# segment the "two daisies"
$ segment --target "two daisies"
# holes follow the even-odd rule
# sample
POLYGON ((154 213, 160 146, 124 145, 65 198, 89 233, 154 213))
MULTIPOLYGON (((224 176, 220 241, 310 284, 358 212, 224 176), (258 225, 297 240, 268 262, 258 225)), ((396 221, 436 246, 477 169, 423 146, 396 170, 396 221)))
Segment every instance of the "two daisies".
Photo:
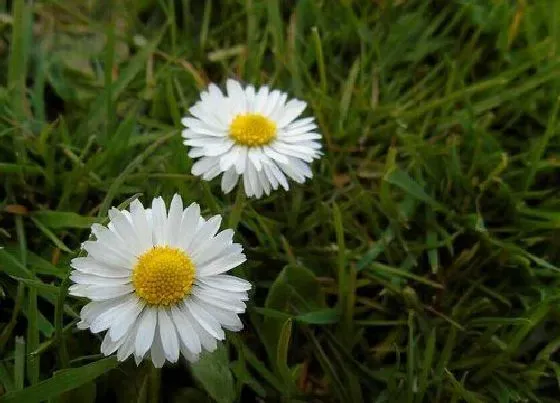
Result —
MULTIPOLYGON (((238 315, 245 311, 250 282, 225 273, 246 261, 240 244, 234 242, 232 229, 220 230, 221 218, 218 214, 206 220, 201 216, 199 204, 193 203, 185 208, 180 195, 175 195, 168 210, 161 198, 154 199, 149 209, 136 199, 126 210, 111 209, 108 226, 92 225, 92 238, 81 245, 88 255, 72 259, 70 294, 91 300, 81 311, 78 327, 96 333, 106 331, 100 350, 106 356, 115 353, 121 362, 133 354, 137 364, 148 356, 156 367, 161 367, 166 361, 176 362, 182 354, 188 361, 196 361, 203 351, 213 351, 225 336, 224 330, 239 331, 243 327, 238 315)), ((242 180, 246 195, 259 198, 281 187, 289 189, 288 178, 300 184, 312 176, 309 164, 321 155, 320 135, 312 118, 299 118, 306 106, 305 102, 296 99, 288 100, 285 93, 265 87, 257 89, 250 85, 244 88, 235 80, 228 80, 226 95, 213 83, 189 111, 192 116, 182 119, 184 144, 190 147, 189 156, 196 160, 191 173, 208 181, 221 175, 221 189, 228 194, 242 180)))

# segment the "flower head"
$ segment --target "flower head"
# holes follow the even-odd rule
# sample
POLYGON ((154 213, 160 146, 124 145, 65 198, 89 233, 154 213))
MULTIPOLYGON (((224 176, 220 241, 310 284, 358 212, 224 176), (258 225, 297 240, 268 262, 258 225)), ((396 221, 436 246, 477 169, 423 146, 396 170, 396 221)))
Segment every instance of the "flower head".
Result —
POLYGON ((107 330, 100 351, 107 356, 115 352, 121 361, 133 354, 138 364, 148 354, 155 366, 160 367, 167 361, 176 362, 181 354, 190 361, 195 361, 203 350, 212 351, 225 336, 223 329, 238 331, 243 327, 238 315, 244 312, 247 293, 251 286, 246 280, 223 274, 246 260, 240 245, 232 241, 233 231, 229 229, 218 232, 222 218, 218 215, 206 220, 201 217, 199 205, 194 203, 184 210, 181 196, 175 194, 168 212, 161 197, 153 200, 152 208, 146 208, 137 200, 131 203, 130 211, 113 209, 109 213, 110 221, 106 227, 98 224, 91 226, 96 239, 82 243, 89 256, 72 259, 71 279, 75 284, 70 287, 70 294, 92 300, 81 309, 79 327, 97 333, 107 330))
POLYGON ((313 118, 298 118, 306 107, 306 102, 295 99, 287 100, 287 94, 264 86, 257 89, 250 85, 244 88, 237 81, 229 79, 227 83, 227 92, 225 96, 216 85, 211 84, 207 91, 201 92, 201 99, 189 110, 192 116, 183 118, 182 123, 186 128, 182 133, 185 145, 190 146, 189 156, 198 159, 193 165, 191 174, 199 176, 208 181, 222 174, 221 185, 223 191, 228 194, 236 185, 242 175, 246 195, 259 198, 282 186, 285 190, 289 188, 286 176, 301 184, 313 175, 308 164, 321 156, 320 134, 316 132, 317 127, 313 118))

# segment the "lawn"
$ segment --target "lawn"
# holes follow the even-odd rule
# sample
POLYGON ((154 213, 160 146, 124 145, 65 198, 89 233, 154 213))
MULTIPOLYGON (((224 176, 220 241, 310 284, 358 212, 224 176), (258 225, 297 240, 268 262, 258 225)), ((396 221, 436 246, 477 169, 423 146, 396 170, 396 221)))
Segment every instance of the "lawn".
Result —
POLYGON ((0 402, 354 402, 560 402, 560 123, 560 0, 485 0, 212 0, 1 0, 0 5, 0 299, 0 402), (86 255, 81 249, 93 223, 107 224, 110 207, 126 208, 137 198, 147 205, 158 195, 169 205, 175 192, 187 203, 198 202, 203 216, 223 215, 222 227, 235 229, 234 241, 241 244, 248 260, 231 272, 252 282, 241 332, 225 332, 227 340, 192 364, 183 359, 156 370, 149 359, 137 366, 132 358, 123 362, 99 352, 103 335, 77 329, 81 309, 89 300, 69 295, 71 258, 86 255), (229 194, 222 193, 219 178, 207 182, 190 173, 193 162, 181 137, 181 120, 211 82, 223 88, 229 77, 257 87, 267 85, 308 103, 303 117, 315 117, 324 155, 310 165, 314 177, 259 198, 247 197, 241 184, 229 194))

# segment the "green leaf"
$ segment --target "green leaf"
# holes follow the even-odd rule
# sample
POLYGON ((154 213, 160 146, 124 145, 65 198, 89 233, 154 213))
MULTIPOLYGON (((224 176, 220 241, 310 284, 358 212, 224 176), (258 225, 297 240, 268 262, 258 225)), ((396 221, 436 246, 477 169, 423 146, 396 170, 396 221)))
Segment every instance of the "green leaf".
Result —
MULTIPOLYGON (((15 389, 14 378, 12 374, 10 372, 11 368, 9 368, 7 363, 3 362, 0 362, 0 383, 2 387, 3 387, 5 391, 10 391, 15 389)), ((17 358, 17 353, 16 356, 17 358)))
POLYGON ((46 227, 52 229, 72 228, 85 229, 89 229, 93 223, 99 222, 98 218, 90 217, 85 217, 73 212, 65 212, 57 211, 44 210, 31 213, 31 217, 42 223, 46 227))
POLYGON ((292 383, 290 371, 288 363, 288 353, 292 331, 292 319, 287 319, 284 323, 282 327, 280 332, 277 346, 276 357, 276 365, 278 370, 285 382, 287 387, 290 387, 292 383))
MULTIPOLYGON (((43 335, 47 337, 51 337, 54 331, 54 327, 44 315, 40 311, 36 311, 36 327, 43 335)), ((29 301, 26 299, 24 299, 22 308, 29 321, 30 312, 32 316, 34 315, 29 308, 29 301)), ((38 289, 37 291, 41 296, 46 297, 50 295, 49 293, 41 295, 42 294, 38 289)), ((30 279, 25 281, 31 281, 30 279)))
POLYGON ((183 388, 178 390, 173 394, 172 403, 196 402, 199 403, 211 403, 211 400, 201 391, 197 389, 193 388, 183 388))
POLYGON ((340 314, 339 310, 331 308, 326 308, 326 309, 310 312, 304 314, 296 315, 295 320, 302 323, 311 324, 333 324, 339 322, 340 314))
POLYGON ((43 170, 39 166, 31 165, 27 165, 11 163, 5 163, 1 162, 0 165, 0 173, 5 174, 18 173, 16 174, 24 173, 27 175, 33 175, 42 174, 43 170))
POLYGON ((397 278, 401 277, 411 279, 438 289, 444 289, 443 285, 431 280, 421 276, 413 274, 399 268, 390 267, 390 266, 379 263, 371 263, 369 270, 373 273, 382 274, 392 278, 397 278))
POLYGON ((252 374, 247 367, 245 358, 240 351, 239 360, 232 363, 230 367, 234 375, 237 380, 238 384, 242 385, 246 385, 252 389, 258 396, 262 398, 266 397, 266 391, 263 386, 259 383, 259 379, 252 374))
POLYGON ((64 393, 59 399, 59 403, 72 403, 76 402, 83 403, 95 403, 97 395, 97 391, 95 382, 88 382, 80 387, 70 391, 64 393))
POLYGON ((14 277, 15 279, 23 283, 29 287, 35 289, 40 292, 42 296, 54 298, 58 296, 59 291, 58 287, 51 284, 45 283, 39 279, 30 279, 19 277, 14 277))
POLYGON ((11 276, 16 277, 24 277, 30 279, 34 277, 31 271, 19 261, 16 257, 9 253, 8 249, 2 248, 0 251, 0 270, 11 276))
POLYGON ((38 402, 42 402, 60 395, 65 392, 75 389, 97 378, 107 372, 116 367, 118 363, 115 358, 108 358, 77 368, 69 369, 56 372, 52 378, 45 380, 30 387, 17 391, 9 392, 0 398, 0 403, 7 403, 11 402, 16 403, 24 402, 29 403, 38 402))
POLYGON ((36 219, 32 216, 31 215, 31 219, 39 230, 48 238, 51 240, 56 247, 66 252, 71 253, 73 252, 48 228, 41 222, 36 219))
POLYGON ((396 186, 400 188, 415 198, 428 204, 435 208, 439 208, 441 207, 439 203, 425 192, 425 190, 416 182, 404 171, 398 168, 395 168, 387 173, 384 178, 385 181, 396 186))
POLYGON ((26 344, 24 338, 17 335, 15 339, 14 366, 14 380, 15 388, 20 390, 23 389, 24 384, 25 380, 25 354, 26 344))
POLYGON ((38 274, 54 276, 62 279, 65 278, 69 269, 69 266, 65 267, 58 267, 52 264, 48 261, 30 251, 27 251, 27 265, 34 270, 35 273, 38 274))
POLYGON ((308 269, 302 266, 288 265, 280 273, 270 288, 265 303, 265 309, 269 311, 260 311, 266 315, 261 331, 264 343, 270 358, 273 362, 276 360, 276 353, 278 346, 280 333, 287 316, 282 317, 282 313, 292 316, 295 314, 302 314, 319 310, 325 308, 325 299, 324 294, 314 274, 308 269))
POLYGON ((191 364, 192 373, 195 378, 204 388, 209 395, 219 403, 230 403, 236 401, 236 396, 233 377, 229 368, 229 363, 226 345, 220 344, 214 352, 203 354, 199 361, 191 364))
POLYGON ((265 303, 265 307, 280 310, 278 311, 289 312, 289 306, 295 307, 299 313, 308 312, 325 307, 325 299, 324 294, 313 272, 302 266, 288 265, 279 274, 270 289, 265 303))

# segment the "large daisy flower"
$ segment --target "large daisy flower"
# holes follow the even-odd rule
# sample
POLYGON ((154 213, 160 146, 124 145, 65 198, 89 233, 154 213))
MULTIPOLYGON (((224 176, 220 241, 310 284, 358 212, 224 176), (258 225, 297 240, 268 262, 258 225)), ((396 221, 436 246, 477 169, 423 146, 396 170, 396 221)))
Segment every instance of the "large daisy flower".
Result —
POLYGON ((239 331, 243 326, 237 314, 243 313, 251 284, 244 280, 224 273, 246 261, 241 245, 232 241, 233 232, 230 228, 218 233, 222 218, 218 215, 206 220, 201 217, 199 204, 194 203, 184 210, 180 195, 174 195, 168 212, 161 197, 154 199, 151 208, 146 208, 137 200, 131 203, 129 212, 113 208, 109 213, 110 221, 106 227, 98 224, 91 226, 96 240, 85 241, 82 246, 89 256, 72 259, 71 279, 75 284, 70 287, 70 293, 75 296, 85 297, 91 300, 81 311, 78 327, 96 333, 107 331, 101 346, 101 352, 107 356, 115 352, 121 361, 133 354, 137 364, 148 355, 156 367, 162 367, 165 361, 176 362, 181 354, 190 361, 196 361, 203 350, 213 351, 217 346, 217 341, 225 338, 224 330, 239 331))
POLYGON ((298 118, 306 107, 306 103, 296 99, 287 100, 287 94, 264 86, 257 89, 250 85, 244 88, 237 81, 229 79, 227 83, 227 95, 224 95, 216 85, 212 84, 200 94, 201 99, 189 110, 193 117, 183 117, 182 122, 186 128, 182 133, 184 144, 191 147, 188 155, 193 158, 199 158, 192 168, 192 174, 199 176, 208 181, 222 173, 221 188, 226 193, 230 192, 237 184, 239 176, 243 177, 244 188, 247 195, 259 198, 264 194, 268 194, 280 186, 287 190, 289 186, 286 176, 298 183, 302 183, 313 176, 309 164, 321 155, 320 134, 316 132, 317 127, 312 117, 298 118))

